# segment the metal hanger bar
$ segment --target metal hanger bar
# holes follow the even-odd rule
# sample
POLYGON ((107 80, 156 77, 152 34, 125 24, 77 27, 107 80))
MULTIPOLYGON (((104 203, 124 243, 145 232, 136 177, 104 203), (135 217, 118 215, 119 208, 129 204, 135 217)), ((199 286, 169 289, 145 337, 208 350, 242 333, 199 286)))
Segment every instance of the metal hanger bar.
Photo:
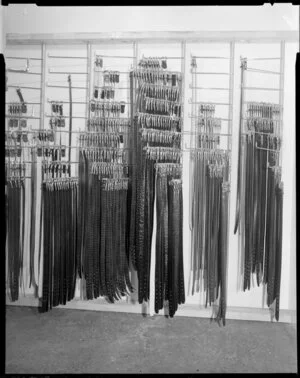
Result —
POLYGON ((279 88, 273 88, 257 87, 250 87, 244 86, 241 88, 248 90, 262 90, 277 91, 281 91, 281 89, 279 88))
POLYGON ((132 104, 129 102, 121 100, 119 101, 120 100, 116 101, 114 100, 111 102, 108 100, 100 100, 92 99, 88 102, 93 103, 101 104, 105 103, 117 103, 128 104, 132 104))
POLYGON ((265 57, 261 58, 247 58, 248 61, 263 60, 280 60, 280 57, 265 57))
MULTIPOLYGON (((69 118, 69 116, 64 116, 66 115, 61 116, 57 116, 45 114, 45 117, 54 118, 69 118)), ((72 118, 75 119, 86 119, 89 117, 83 116, 76 116, 72 115, 72 118)))
POLYGON ((124 58, 133 59, 136 57, 132 56, 124 56, 120 55, 122 56, 112 55, 105 55, 96 53, 95 55, 98 57, 102 57, 117 58, 124 58))
POLYGON ((209 151, 213 152, 214 151, 225 152, 225 153, 227 152, 231 152, 231 149, 223 149, 211 148, 213 149, 207 148, 200 148, 202 147, 194 148, 187 148, 187 147, 182 151, 209 151))
POLYGON ((119 87, 115 86, 117 87, 111 86, 100 86, 94 85, 94 88, 98 88, 109 89, 127 90, 131 89, 128 87, 119 87))
POLYGON ((75 148, 85 150, 99 150, 97 151, 104 150, 109 150, 122 151, 133 150, 133 147, 123 147, 125 148, 117 147, 112 147, 94 146, 74 146, 70 148, 75 148))
POLYGON ((153 114, 149 113, 137 112, 137 115, 145 116, 156 117, 171 118, 172 116, 172 119, 177 120, 182 120, 182 118, 180 117, 174 117, 173 119, 173 116, 163 115, 153 114))
POLYGON ((34 116, 26 116, 10 115, 5 115, 6 118, 10 118, 15 119, 15 118, 22 119, 40 119, 40 117, 34 116))
POLYGON ((42 61, 42 59, 40 58, 35 58, 31 57, 33 58, 21 57, 14 57, 6 56, 5 59, 12 59, 25 60, 29 60, 27 59, 32 60, 37 60, 42 61))
POLYGON ((133 72, 144 72, 149 73, 149 72, 157 74, 163 73, 166 74, 176 74, 182 76, 182 72, 180 71, 169 71, 161 69, 150 69, 138 67, 131 70, 130 73, 133 72))
MULTIPOLYGON (((41 105, 41 103, 39 102, 27 102, 26 100, 25 104, 28 105, 41 105)), ((12 105, 16 104, 16 102, 6 102, 6 105, 12 105)))
POLYGON ((8 68, 7 71, 13 73, 19 73, 33 75, 43 75, 40 73, 32 72, 24 70, 16 70, 8 68))
POLYGON ((192 58, 203 59, 223 59, 228 60, 231 58, 227 57, 223 57, 207 56, 199 56, 191 55, 192 58))
POLYGON ((28 89, 39 90, 40 92, 41 88, 33 87, 22 86, 16 85, 15 85, 7 85, 8 88, 13 88, 28 89))
MULTIPOLYGON (((72 129, 72 134, 92 134, 90 135, 97 134, 101 134, 99 131, 90 131, 86 130, 78 131, 73 131, 72 129)), ((55 132, 68 133, 69 133, 69 130, 64 130, 56 129, 55 132)), ((120 127, 130 127, 130 125, 120 125, 120 127)), ((123 132, 119 132, 115 131, 117 132, 112 132, 112 134, 121 133, 123 132)), ((107 132, 103 132, 102 134, 104 134, 106 133, 107 135, 107 132)))
POLYGON ((188 103, 191 104, 205 104, 220 105, 228 106, 230 105, 229 103, 217 102, 208 102, 196 101, 198 102, 189 101, 192 99, 189 99, 188 103))
POLYGON ((159 56, 157 57, 145 56, 143 54, 142 59, 150 59, 148 60, 155 59, 161 60, 166 59, 166 60, 171 59, 175 59, 182 60, 183 58, 182 56, 178 57, 174 56, 176 57, 159 56))
MULTIPOLYGON (((66 86, 55 85, 47 83, 46 84, 47 87, 59 88, 63 88, 70 89, 68 88, 70 87, 66 86)), ((83 89, 87 90, 87 87, 73 86, 72 85, 72 89, 83 89)))
POLYGON ((255 144, 256 149, 259 149, 268 151, 276 153, 280 153, 280 150, 276 150, 270 149, 259 147, 257 145, 257 141, 255 144))
POLYGON ((258 116, 256 117, 242 117, 243 120, 260 120, 264 121, 265 120, 269 121, 273 121, 274 123, 279 122, 281 121, 278 119, 274 119, 267 117, 262 117, 258 116))
POLYGON ((192 72, 192 74, 203 75, 211 75, 209 74, 216 75, 230 75, 229 73, 223 72, 192 72))
POLYGON ((248 133, 246 132, 242 133, 242 135, 256 134, 259 135, 268 135, 273 137, 274 136, 276 137, 277 135, 273 133, 263 132, 249 131, 248 133))
POLYGON ((49 53, 46 55, 50 58, 55 58, 70 59, 83 59, 87 60, 87 57, 73 56, 64 56, 56 55, 52 55, 49 53))
POLYGON ((230 88, 225 88, 209 87, 194 87, 190 85, 190 88, 193 89, 209 90, 228 90, 229 92, 230 88))
POLYGON ((267 106, 271 106, 273 105, 281 107, 280 106, 280 104, 274 103, 268 103, 262 102, 258 103, 255 101, 245 101, 244 104, 254 104, 252 103, 258 104, 262 104, 262 105, 266 104, 267 106))
POLYGON ((217 133, 201 132, 184 131, 180 132, 177 133, 179 134, 193 135, 200 136, 216 136, 214 137, 221 136, 232 136, 232 134, 228 133, 221 133, 215 132, 217 133))
MULTIPOLYGON (((208 117, 209 119, 213 119, 215 118, 219 120, 230 121, 232 120, 228 118, 226 118, 212 117, 208 117)), ((190 114, 189 115, 188 114, 189 118, 202 119, 207 119, 204 117, 198 116, 194 116, 190 114)))
POLYGON ((157 87, 165 89, 172 89, 177 90, 175 89, 180 89, 180 86, 177 85, 173 86, 166 86, 162 84, 150 83, 146 82, 148 83, 141 84, 145 86, 145 87, 149 86, 153 87, 157 87))
MULTIPOLYGON (((28 146, 24 145, 23 144, 22 149, 28 148, 29 149, 39 149, 37 148, 46 149, 52 148, 57 149, 74 148, 80 148, 80 146, 69 146, 71 147, 64 145, 50 145, 48 141, 47 144, 42 144, 42 141, 41 144, 39 144, 32 146, 28 146)), ((16 149, 21 147, 15 146, 9 146, 5 148, 8 149, 16 149)), ((103 147, 95 147, 98 148, 105 148, 103 147)), ((94 146, 93 148, 95 148, 94 146)))
POLYGON ((7 180, 16 179, 16 178, 19 179, 30 179, 33 177, 29 176, 20 176, 22 177, 18 176, 7 176, 7 180))
POLYGON ((263 73, 272 74, 281 75, 281 73, 280 72, 265 70, 258 69, 252 68, 248 68, 247 66, 247 71, 252 72, 256 72, 263 73))
POLYGON ((89 73, 85 72, 73 72, 57 71, 53 71, 53 70, 49 68, 48 72, 51 74, 59 74, 70 75, 70 74, 74 75, 75 74, 86 75, 89 73))
MULTIPOLYGON (((47 99, 47 102, 50 103, 55 103, 55 102, 68 104, 71 102, 67 101, 63 101, 51 100, 47 99)), ((80 102, 72 101, 73 104, 82 104, 86 105, 88 103, 84 102, 80 102)))
POLYGON ((51 164, 61 164, 59 163, 66 164, 77 164, 80 162, 78 161, 71 161, 57 160, 53 161, 53 160, 49 162, 47 160, 47 162, 51 164))

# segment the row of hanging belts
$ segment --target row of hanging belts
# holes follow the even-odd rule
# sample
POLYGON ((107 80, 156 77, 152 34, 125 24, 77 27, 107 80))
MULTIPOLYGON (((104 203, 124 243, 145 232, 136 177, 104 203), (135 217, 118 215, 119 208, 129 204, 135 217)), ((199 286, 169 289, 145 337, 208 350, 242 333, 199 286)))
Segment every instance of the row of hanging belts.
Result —
POLYGON ((229 173, 229 152, 221 150, 208 148, 191 151, 191 155, 194 179, 191 189, 192 194, 191 199, 192 204, 191 209, 192 254, 190 283, 192 296, 195 292, 199 292, 202 279, 204 280, 204 290, 206 293, 206 304, 215 306, 215 302, 219 297, 219 310, 215 318, 225 326, 226 304, 227 243, 228 203, 228 193, 230 189, 228 181, 229 173))
POLYGON ((161 115, 145 113, 141 112, 137 112, 136 117, 137 115, 137 123, 140 129, 141 128, 147 128, 165 130, 170 130, 179 132, 181 131, 181 127, 182 119, 178 117, 173 116, 173 117, 161 115))
POLYGON ((27 144, 28 140, 28 136, 27 132, 21 130, 27 127, 27 119, 12 119, 16 113, 20 118, 24 114, 26 115, 28 109, 19 88, 16 91, 20 99, 20 103, 12 103, 8 104, 8 115, 9 113, 8 126, 18 128, 18 131, 7 132, 5 135, 5 154, 6 158, 5 167, 6 189, 6 271, 7 283, 6 287, 12 302, 19 299, 19 289, 23 287, 23 292, 28 285, 29 269, 34 275, 34 260, 28 261, 28 255, 23 252, 29 250, 30 227, 29 227, 31 214, 30 209, 31 202, 30 183, 27 179, 29 175, 28 165, 22 162, 31 160, 30 149, 23 150, 22 146, 27 144))
POLYGON ((78 215, 79 225, 77 258, 80 277, 84 277, 86 281, 86 299, 92 299, 103 295, 111 302, 133 290, 129 278, 128 252, 127 241, 127 198, 128 182, 126 165, 122 163, 126 151, 110 148, 108 157, 103 154, 104 149, 100 147, 96 152, 82 147, 79 156, 79 202, 78 215))
POLYGON ((101 56, 96 56, 95 60, 94 73, 94 86, 93 84, 94 89, 93 94, 95 99, 114 99, 116 94, 117 94, 116 90, 120 81, 120 71, 103 70, 103 60, 101 56))
POLYGON ((182 224, 182 180, 174 177, 181 177, 181 165, 170 163, 156 163, 156 200, 157 218, 156 241, 155 289, 155 311, 157 314, 164 305, 164 301, 168 301, 169 316, 173 317, 178 308, 178 305, 185 302, 183 263, 182 224))
POLYGON ((281 274, 282 244, 282 208, 283 186, 281 179, 281 169, 279 165, 279 156, 281 144, 279 125, 278 104, 248 103, 247 110, 247 117, 244 123, 246 131, 241 137, 241 149, 239 179, 240 177, 239 209, 239 216, 236 220, 234 232, 239 231, 242 258, 243 290, 250 290, 251 273, 256 275, 256 282, 258 286, 263 282, 267 287, 267 305, 271 306, 274 302, 275 308, 275 319, 279 319, 280 284, 281 274), (262 119, 257 118, 260 114, 262 119))
POLYGON ((25 223, 24 219, 25 201, 24 174, 22 174, 23 170, 22 164, 20 167, 20 172, 19 176, 15 175, 11 176, 7 175, 6 181, 7 189, 7 198, 6 231, 7 270, 7 291, 11 301, 15 301, 19 299, 19 289, 22 283, 23 269, 24 241, 25 229, 24 231, 25 223))
MULTIPOLYGON (((101 102, 92 100, 90 106, 90 117, 88 121, 88 131, 80 134, 79 139, 79 176, 78 209, 78 228, 77 265, 79 277, 85 281, 85 299, 93 299, 103 295, 110 302, 121 299, 121 297, 133 291, 129 277, 127 216, 128 208, 128 158, 128 134, 129 124, 128 119, 118 118, 124 111, 125 102, 101 102)), ((94 97, 98 98, 98 92, 104 84, 102 67, 104 62, 97 56, 95 63, 95 89, 94 97)))
MULTIPOLYGON (((41 180, 41 166, 42 158, 37 156, 35 148, 25 148, 19 144, 17 148, 20 150, 20 155, 12 160, 9 154, 6 165, 6 177, 9 177, 7 189, 8 193, 7 197, 8 209, 20 206, 10 201, 21 201, 21 213, 16 212, 16 216, 21 216, 20 220, 23 224, 21 235, 20 248, 23 258, 20 266, 21 278, 20 285, 23 289, 33 287, 35 296, 37 294, 39 285, 40 259, 41 253, 40 249, 41 245, 41 237, 40 233, 41 221, 41 194, 40 190, 41 180), (18 199, 17 193, 19 190, 22 200, 18 199), (31 181, 26 179, 31 177, 31 181)), ((10 228, 7 234, 7 258, 16 253, 11 240, 11 233, 17 232, 15 228, 10 228)), ((11 212, 7 221, 14 219, 15 216, 11 212)), ((18 299, 18 295, 12 297, 18 299)))
POLYGON ((198 119, 197 125, 201 133, 216 133, 214 132, 218 129, 219 131, 221 128, 221 120, 220 118, 212 117, 205 117, 201 115, 200 115, 198 119))
POLYGON ((190 156, 191 160, 190 199, 190 224, 192 240, 191 245, 191 268, 189 282, 189 291, 193 294, 202 291, 202 284, 206 295, 205 308, 209 304, 213 309, 212 318, 225 326, 227 301, 227 258, 228 252, 227 248, 229 211, 228 200, 230 188, 229 181, 230 151, 220 149, 220 135, 222 120, 215 116, 216 105, 200 103, 197 108, 197 116, 195 120, 195 135, 193 139, 195 149, 192 149, 190 156))
MULTIPOLYGON (((12 157, 12 153, 6 154, 8 158, 6 168, 8 180, 8 207, 7 220, 9 225, 14 224, 18 221, 22 224, 19 237, 16 233, 17 227, 13 228, 15 242, 19 244, 20 251, 19 266, 20 275, 18 285, 23 287, 25 296, 25 288, 32 287, 34 291, 34 295, 42 299, 44 312, 48 309, 49 302, 43 297, 48 295, 54 281, 51 274, 52 270, 52 263, 45 268, 43 259, 47 263, 51 257, 49 242, 54 234, 47 233, 48 243, 44 238, 44 227, 50 228, 50 221, 56 226, 55 220, 51 219, 51 213, 56 218, 52 204, 55 196, 59 198, 59 193, 51 195, 46 193, 44 199, 43 176, 50 173, 45 171, 52 159, 59 159, 63 156, 61 143, 58 147, 51 144, 55 139, 55 132, 51 130, 42 130, 35 132, 29 132, 30 140, 25 132, 19 130, 11 133, 12 138, 7 138, 7 149, 15 148, 18 152, 12 157), (15 188, 22 191, 18 200, 15 188), (44 270, 47 278, 43 280, 44 270), (18 133, 17 139, 13 133, 18 133), (14 190, 11 192, 11 182, 14 190), (21 211, 16 210, 21 206, 21 211), (49 201, 49 195, 53 200, 49 201)), ((15 245, 11 240, 11 226, 7 235, 7 252, 8 260, 17 263, 15 245)), ((54 178, 55 184, 52 189, 59 190, 64 189, 66 178, 54 178)), ((18 290, 14 282, 10 289, 12 300, 18 300, 18 290)), ((52 112, 58 112, 62 114, 62 104, 52 103, 52 112)), ((8 273, 8 277, 16 277, 16 265, 13 271, 9 262, 6 270, 14 273, 8 273)), ((58 207, 62 209, 69 204, 68 197, 62 199, 58 207)), ((76 214, 71 214, 66 224, 71 220, 75 226, 76 214)), ((69 261, 69 247, 66 243, 66 261, 69 261)), ((76 233, 71 230, 68 235, 76 237, 76 233)), ((73 208, 77 206, 77 200, 75 196, 73 208)), ((60 229, 56 229, 56 235, 60 235, 60 229)), ((76 276, 70 273, 75 283, 76 276)), ((58 168, 59 163, 55 166, 58 173, 58 168)), ((69 214, 66 210, 61 214, 69 214)), ((67 172, 64 165, 63 173, 67 172)), ((52 307, 52 298, 49 306, 52 307)), ((70 293, 69 297, 74 298, 70 293)), ((62 193, 63 198, 66 193, 62 193)), ((62 167, 59 167, 60 173, 62 167)), ((68 171, 70 175, 70 166, 68 171)))
POLYGON ((145 83, 155 84, 159 84, 167 87, 172 86, 174 87, 181 83, 181 73, 172 72, 164 70, 160 68, 156 69, 146 68, 139 68, 132 71, 133 78, 137 80, 139 87, 145 83))
POLYGON ((75 294, 76 280, 76 248, 77 226, 76 222, 77 208, 77 191, 78 179, 73 177, 61 177, 51 178, 47 177, 44 181, 42 186, 43 198, 43 268, 42 302, 41 311, 45 312, 54 307, 67 302, 73 299, 75 294))
POLYGON ((146 97, 151 98, 159 99, 163 100, 179 102, 180 100, 180 88, 177 86, 163 86, 155 84, 145 83, 144 83, 141 88, 146 97))
POLYGON ((114 102, 102 101, 98 101, 96 102, 92 100, 90 103, 90 110, 93 116, 107 118, 105 117, 119 118, 121 114, 125 113, 125 102, 123 101, 119 102, 113 101, 114 102))
POLYGON ((133 88, 137 85, 135 114, 133 118, 133 137, 134 159, 136 163, 136 168, 132 173, 130 231, 130 254, 133 266, 137 269, 139 286, 138 299, 139 303, 149 300, 149 293, 151 250, 155 203, 157 214, 155 282, 155 310, 156 314, 168 302, 169 314, 172 318, 180 304, 185 302, 183 271, 182 242, 182 196, 181 173, 181 124, 180 111, 181 107, 179 82, 181 78, 179 74, 166 72, 160 69, 159 65, 155 64, 155 69, 148 69, 152 64, 152 60, 145 59, 139 62, 139 67, 148 67, 131 72, 131 94, 133 98, 133 88))
POLYGON ((128 127, 130 126, 130 124, 127 118, 110 118, 94 117, 90 119, 89 118, 88 123, 87 130, 89 131, 106 132, 126 132, 128 127))

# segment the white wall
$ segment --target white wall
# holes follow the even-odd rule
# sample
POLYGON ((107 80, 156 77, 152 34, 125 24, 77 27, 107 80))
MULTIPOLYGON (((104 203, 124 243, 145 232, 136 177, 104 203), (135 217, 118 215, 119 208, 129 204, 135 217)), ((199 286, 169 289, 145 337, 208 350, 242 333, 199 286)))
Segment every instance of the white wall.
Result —
POLYGON ((272 7, 269 3, 262 6, 223 6, 204 6, 164 6, 160 7, 150 6, 126 6, 120 7, 116 6, 94 7, 38 7, 34 5, 8 5, 5 20, 5 27, 6 33, 50 33, 83 32, 136 31, 166 31, 175 30, 179 31, 222 30, 298 30, 299 11, 298 7, 287 4, 276 4, 272 7))
MULTIPOLYGON (((50 33, 118 31, 177 30, 293 30, 298 29, 298 8, 281 4, 273 6, 267 5, 259 7, 94 7, 43 8, 32 5, 11 5, 6 9, 5 22, 5 33, 50 33), (123 17, 118 17, 121 11, 123 17)), ((286 49, 284 120, 283 179, 285 185, 284 210, 283 262, 281 300, 281 309, 295 309, 295 277, 296 273, 295 256, 295 216, 293 212, 295 201, 294 189, 295 181, 295 150, 293 144, 291 149, 287 141, 294 140, 295 136, 294 100, 295 96, 294 77, 295 56, 298 45, 290 43, 286 49)), ((255 288, 245 293, 237 290, 237 276, 238 256, 237 237, 233 235, 233 222, 235 209, 237 145, 236 133, 238 125, 240 88, 239 83, 239 55, 251 57, 258 56, 279 56, 279 44, 267 45, 237 44, 235 54, 235 70, 233 130, 234 134, 232 152, 232 179, 230 209, 231 213, 229 231, 228 306, 235 306, 261 308, 263 301, 261 288, 255 288)), ((170 46, 139 46, 140 55, 159 55, 180 56, 180 43, 170 46)), ((188 226, 188 200, 185 195, 185 229, 184 233, 185 245, 185 276, 187 289, 189 269, 190 237, 188 226)), ((83 55, 86 53, 83 46, 69 48, 48 46, 48 51, 57 54, 83 55)), ((204 53, 215 49, 220 55, 220 49, 217 45, 204 47, 191 45, 187 46, 188 58, 190 52, 195 53, 197 49, 204 53)), ((65 92, 48 89, 45 96, 54 99, 66 99, 65 92)), ((26 56, 28 47, 9 47, 9 55, 21 55, 26 56)), ((192 96, 188 88, 191 78, 189 72, 190 62, 187 58, 186 79, 186 99, 192 96)), ((130 46, 113 46, 114 53, 130 55, 130 46)), ((200 295, 187 296, 187 303, 204 303, 200 295)), ((190 109, 186 103, 185 130, 190 129, 190 119, 186 116, 190 109)), ((47 75, 46 80, 50 81, 67 79, 61 76, 47 75)), ((38 47, 29 47, 32 56, 39 56, 38 47)), ((257 97, 257 101, 279 101, 274 98, 257 97)), ((172 69, 180 70, 179 62, 170 61, 172 69)), ((27 81, 15 75, 14 83, 27 81)), ((75 127, 80 128, 84 127, 84 122, 78 120, 75 127)), ((188 179, 188 161, 186 161, 184 176, 188 179)), ((213 78, 209 86, 221 86, 213 78)), ((84 100, 85 94, 79 91, 76 97, 84 100)), ((188 180, 186 180, 185 191, 188 196, 188 180)), ((83 115, 84 109, 77 108, 77 112, 83 115)), ((25 98, 36 94, 25 92, 25 98)), ((59 63, 67 68, 67 62, 60 61, 59 63)), ((11 100, 16 101, 15 94, 11 94, 11 100)), ((271 69, 269 63, 263 68, 271 69)), ((101 51, 99 45, 94 51, 101 51)), ((78 80, 84 81, 84 76, 79 79, 77 75, 78 80)), ((48 62, 49 66, 56 63, 48 62)))
POLYGON ((0 7, 0 53, 3 53, 4 51, 5 41, 4 43, 5 38, 4 23, 4 18, 5 20, 4 13, 4 8, 1 4, 0 7))

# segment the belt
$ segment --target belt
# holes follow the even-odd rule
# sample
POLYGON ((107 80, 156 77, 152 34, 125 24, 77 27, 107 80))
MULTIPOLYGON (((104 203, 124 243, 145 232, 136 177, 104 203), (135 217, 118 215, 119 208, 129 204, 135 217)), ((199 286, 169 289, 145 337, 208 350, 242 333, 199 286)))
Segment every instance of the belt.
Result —
POLYGON ((127 228, 128 220, 127 214, 128 204, 127 197, 128 199, 128 191, 126 190, 121 190, 120 194, 121 216, 121 229, 120 234, 121 236, 120 249, 123 256, 124 262, 124 270, 125 282, 127 289, 131 293, 135 290, 131 284, 129 276, 129 258, 130 258, 129 254, 126 254, 126 234, 125 232, 127 228))
POLYGON ((179 216, 178 233, 179 239, 178 243, 179 257, 178 267, 179 273, 179 289, 178 304, 184 304, 185 302, 185 290, 184 275, 183 254, 183 202, 182 185, 180 185, 179 192, 179 216))
POLYGON ((93 252, 92 248, 93 238, 92 231, 93 233, 93 223, 94 219, 95 209, 93 202, 94 199, 92 191, 92 185, 93 175, 88 175, 88 184, 87 193, 88 193, 86 205, 88 217, 84 218, 86 219, 85 224, 86 224, 85 233, 84 246, 83 251, 84 271, 84 275, 86 282, 86 295, 88 300, 93 299, 93 264, 93 252))
POLYGON ((77 187, 76 183, 73 187, 72 194, 72 213, 71 217, 72 225, 72 230, 71 234, 72 242, 72 250, 73 260, 71 277, 72 281, 71 291, 70 298, 72 298, 67 300, 70 300, 75 297, 76 284, 77 268, 77 242, 76 244, 78 231, 77 224, 77 187))
POLYGON ((268 234, 267 254, 268 258, 267 259, 267 305, 270 306, 274 299, 274 291, 275 269, 275 255, 274 251, 276 251, 275 238, 275 232, 276 222, 275 218, 276 214, 275 186, 275 181, 274 172, 270 169, 269 176, 269 195, 268 199, 269 203, 268 210, 268 221, 267 236, 268 234))
POLYGON ((74 218, 77 201, 77 195, 76 185, 71 183, 65 183, 63 187, 49 186, 43 182, 43 200, 42 204, 43 222, 43 279, 42 302, 41 312, 44 312, 60 304, 64 304, 74 298, 76 283, 76 249, 75 242, 77 237, 76 232, 76 219, 74 218))
MULTIPOLYGON (((138 167, 132 166, 130 170, 129 205, 130 205, 129 231, 128 236, 129 240, 128 244, 129 252, 132 265, 135 270, 137 270, 137 263, 138 265, 136 250, 136 215, 137 207, 136 203, 137 199, 137 177, 138 167)), ((133 149, 131 163, 135 163, 138 165, 139 162, 137 158, 137 148, 138 128, 137 119, 134 115, 134 111, 133 107, 134 101, 134 91, 133 84, 134 86, 133 75, 131 71, 130 76, 130 88, 131 110, 131 129, 132 127, 131 136, 132 145, 133 149)))
POLYGON ((150 276, 151 254, 151 249, 153 229, 154 205, 155 182, 155 178, 154 161, 147 159, 145 161, 145 194, 144 198, 145 202, 144 211, 144 222, 145 226, 144 231, 145 238, 144 249, 145 253, 144 254, 144 296, 145 300, 148 300, 150 295, 150 276))
POLYGON ((99 268, 99 255, 100 239, 99 235, 100 231, 100 198, 101 192, 100 187, 100 183, 97 176, 93 174, 93 191, 94 203, 93 226, 94 231, 93 236, 93 247, 94 265, 93 263, 94 269, 94 290, 93 294, 94 298, 99 297, 100 293, 100 281, 99 277, 100 273, 99 268))
POLYGON ((107 240, 106 242, 105 265, 105 269, 106 287, 107 293, 106 291, 107 300, 112 303, 114 302, 113 296, 112 279, 112 257, 113 252, 112 247, 112 223, 110 222, 112 214, 112 191, 108 189, 107 194, 107 201, 106 228, 107 232, 106 236, 107 240))
POLYGON ((53 306, 58 306, 60 302, 59 294, 60 292, 60 248, 60 237, 59 233, 60 229, 60 223, 59 214, 60 204, 57 191, 55 190, 50 192, 52 196, 53 202, 53 212, 49 212, 50 222, 50 236, 52 240, 51 245, 53 249, 53 287, 52 291, 53 295, 53 306))
POLYGON ((51 242, 51 237, 50 220, 51 218, 49 213, 50 213, 52 207, 49 202, 50 198, 49 192, 46 187, 45 183, 42 184, 42 189, 44 193, 43 198, 43 209, 45 214, 43 228, 44 226, 44 245, 43 268, 43 289, 41 301, 42 303, 40 310, 42 312, 48 311, 49 291, 49 258, 51 242))
POLYGON ((283 206, 283 184, 280 182, 276 188, 276 199, 277 203, 276 210, 277 208, 276 221, 276 258, 275 281, 275 297, 276 301, 275 314, 275 318, 278 322, 279 318, 280 296, 281 269, 282 257, 282 228, 283 206))
POLYGON ((101 226, 100 237, 101 235, 100 244, 100 292, 102 296, 106 295, 107 290, 106 289, 106 281, 105 258, 106 241, 107 229, 106 221, 107 213, 107 191, 103 190, 101 192, 101 205, 100 222, 101 226))
POLYGON ((146 157, 143 155, 141 162, 142 162, 141 167, 139 165, 137 168, 137 198, 136 205, 137 209, 136 220, 136 252, 138 259, 138 265, 137 267, 139 287, 138 288, 138 300, 140 304, 148 300, 145 290, 147 279, 146 271, 145 267, 148 263, 144 260, 147 258, 147 252, 144 246, 144 217, 145 195, 145 161, 146 157))
POLYGON ((252 223, 253 219, 252 208, 252 189, 253 181, 251 161, 251 149, 252 151, 251 141, 249 135, 247 135, 247 140, 245 149, 246 163, 245 190, 246 188, 245 206, 245 249, 244 272, 244 292, 246 289, 250 289, 250 278, 252 259, 252 248, 250 243, 251 237, 251 230, 250 230, 252 223))
POLYGON ((220 292, 219 309, 216 318, 218 323, 222 322, 225 327, 226 321, 227 295, 227 257, 228 253, 227 249, 228 227, 228 192, 227 183, 223 183, 222 186, 221 209, 220 220, 220 230, 219 247, 220 269, 220 292))
POLYGON ((38 276, 39 264, 40 249, 41 241, 41 234, 40 230, 41 224, 41 208, 42 204, 41 199, 41 192, 40 188, 42 183, 41 177, 42 173, 41 167, 42 161, 42 157, 37 157, 36 164, 36 193, 35 226, 35 236, 34 245, 33 268, 32 272, 33 274, 33 282, 35 290, 35 295, 37 295, 38 288, 39 274, 38 276))
POLYGON ((157 221, 156 236, 156 253, 155 276, 155 312, 158 313, 163 307, 163 296, 164 292, 163 287, 164 281, 163 279, 165 271, 164 251, 163 246, 163 231, 164 223, 163 204, 162 191, 167 189, 165 186, 163 189, 163 177, 157 174, 156 179, 156 206, 157 221))
POLYGON ((78 200, 77 198, 78 203, 77 218, 77 227, 76 250, 76 261, 77 273, 80 279, 82 271, 81 270, 82 266, 81 261, 82 241, 83 207, 83 201, 84 179, 84 160, 83 153, 80 149, 79 153, 78 176, 79 176, 78 195, 77 194, 78 200))
POLYGON ((36 207, 36 178, 37 174, 36 169, 37 169, 36 164, 37 160, 36 153, 33 149, 32 151, 32 157, 31 178, 31 196, 32 200, 31 205, 31 225, 30 230, 31 228, 30 241, 30 277, 29 286, 30 288, 32 283, 34 286, 33 270, 34 264, 34 260, 35 238, 35 229, 36 207))

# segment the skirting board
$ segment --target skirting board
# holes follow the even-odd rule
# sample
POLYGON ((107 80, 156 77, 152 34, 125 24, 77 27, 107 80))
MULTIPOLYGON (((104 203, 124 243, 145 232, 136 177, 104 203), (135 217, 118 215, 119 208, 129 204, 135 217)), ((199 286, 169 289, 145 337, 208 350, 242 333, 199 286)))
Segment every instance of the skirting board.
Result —
MULTIPOLYGON (((74 299, 65 305, 61 305, 56 307, 57 308, 97 311, 120 312, 143 314, 149 314, 149 310, 146 306, 142 306, 137 303, 133 304, 122 301, 112 304, 106 302, 105 299, 100 299, 85 301, 78 299, 74 299)), ((236 320, 259 321, 263 321, 270 322, 271 320, 269 309, 264 309, 244 307, 228 307, 226 313, 226 319, 236 320)), ((175 316, 191 317, 210 318, 212 314, 212 309, 193 304, 185 304, 179 306, 175 316)), ((28 295, 25 297, 20 297, 18 301, 12 303, 7 296, 6 300, 6 305, 17 306, 22 306, 39 307, 39 300, 32 295, 28 295)), ((296 311, 282 309, 280 312, 279 322, 295 324, 296 322, 296 311)), ((164 315, 163 310, 157 315, 164 315)))

